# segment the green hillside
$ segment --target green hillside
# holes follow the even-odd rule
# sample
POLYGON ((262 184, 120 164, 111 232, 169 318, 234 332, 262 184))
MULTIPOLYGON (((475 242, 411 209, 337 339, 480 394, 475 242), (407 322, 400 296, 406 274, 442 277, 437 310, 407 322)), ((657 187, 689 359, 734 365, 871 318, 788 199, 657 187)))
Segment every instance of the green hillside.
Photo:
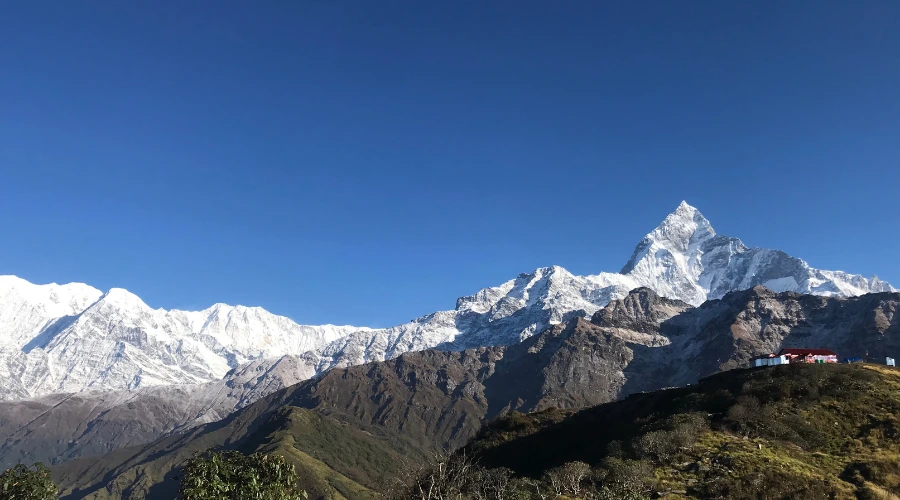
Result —
POLYGON ((161 444, 162 453, 148 454, 143 450, 125 449, 97 460, 85 459, 73 463, 72 472, 63 471, 62 498, 83 498, 99 500, 127 498, 172 499, 176 497, 179 482, 178 467, 191 457, 210 448, 235 449, 247 454, 256 452, 282 455, 297 468, 301 488, 308 492, 310 500, 368 500, 374 497, 372 486, 379 486, 381 477, 397 475, 406 465, 406 460, 384 439, 313 411, 285 405, 265 418, 265 422, 255 428, 235 419, 204 429, 195 430, 196 436, 180 436, 161 444), (90 489, 66 487, 69 482, 76 484, 94 484, 90 489), (123 464, 106 466, 101 460, 123 464))
POLYGON ((266 428, 257 433, 258 438, 251 440, 245 448, 246 452, 282 455, 295 465, 303 488, 309 493, 311 498, 344 499, 368 499, 376 496, 371 490, 363 485, 377 485, 383 475, 398 475, 403 464, 399 456, 376 439, 368 437, 364 433, 309 410, 293 407, 287 407, 279 411, 266 428))
POLYGON ((900 371, 883 366, 855 364, 851 365, 796 365, 728 371, 703 379, 695 386, 632 395, 624 400, 579 411, 548 410, 530 414, 512 413, 486 426, 466 449, 489 468, 506 467, 518 476, 541 478, 549 471, 568 462, 583 461, 594 469, 585 480, 587 490, 626 493, 632 497, 765 499, 810 498, 897 498, 900 493, 900 371))

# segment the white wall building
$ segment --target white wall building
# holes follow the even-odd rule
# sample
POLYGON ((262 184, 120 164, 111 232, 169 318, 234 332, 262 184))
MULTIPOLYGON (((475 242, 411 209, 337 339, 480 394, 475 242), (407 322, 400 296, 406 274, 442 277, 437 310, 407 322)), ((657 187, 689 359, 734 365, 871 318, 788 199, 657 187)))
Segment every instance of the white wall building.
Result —
POLYGON ((789 362, 787 355, 783 355, 767 354, 769 355, 758 356, 751 359, 751 366, 753 367, 772 366, 777 365, 788 364, 789 362))

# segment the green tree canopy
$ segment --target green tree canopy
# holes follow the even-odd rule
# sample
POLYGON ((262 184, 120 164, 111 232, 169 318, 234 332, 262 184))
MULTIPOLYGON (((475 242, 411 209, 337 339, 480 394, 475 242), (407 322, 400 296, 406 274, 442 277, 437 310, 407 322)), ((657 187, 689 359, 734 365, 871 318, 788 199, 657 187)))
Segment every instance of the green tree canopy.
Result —
POLYGON ((289 463, 281 456, 256 454, 246 455, 236 451, 208 451, 191 459, 184 467, 180 491, 181 497, 185 500, 297 500, 306 498, 306 493, 297 488, 297 474, 293 465, 289 463))
POLYGON ((39 462, 30 467, 20 464, 7 470, 0 475, 0 500, 46 500, 55 499, 57 495, 57 488, 52 479, 49 469, 39 462))

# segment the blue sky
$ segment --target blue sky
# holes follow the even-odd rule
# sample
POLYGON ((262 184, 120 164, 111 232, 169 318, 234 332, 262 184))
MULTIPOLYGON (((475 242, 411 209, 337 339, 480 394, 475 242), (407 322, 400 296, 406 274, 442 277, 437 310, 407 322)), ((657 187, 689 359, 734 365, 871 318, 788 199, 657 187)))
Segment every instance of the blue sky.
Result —
POLYGON ((455 298, 537 267, 558 264, 578 274, 620 270, 636 243, 684 199, 701 209, 720 233, 741 237, 748 245, 782 249, 820 268, 874 274, 899 285, 900 193, 900 2, 874 2, 412 2, 89 2, 9 2, 0 7, 0 272, 37 282, 85 281, 99 288, 126 287, 155 307, 202 308, 216 302, 258 305, 301 322, 385 326, 455 305, 455 298))

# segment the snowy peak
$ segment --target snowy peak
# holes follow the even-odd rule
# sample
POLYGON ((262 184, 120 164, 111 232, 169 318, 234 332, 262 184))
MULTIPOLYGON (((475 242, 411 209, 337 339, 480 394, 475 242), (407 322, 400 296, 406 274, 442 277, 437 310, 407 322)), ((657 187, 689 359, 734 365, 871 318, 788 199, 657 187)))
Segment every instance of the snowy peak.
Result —
POLYGON ((101 291, 82 283, 72 283, 61 285, 54 283, 43 285, 36 285, 18 277, 4 274, 0 279, 0 299, 4 304, 8 301, 26 302, 37 307, 41 307, 47 310, 69 315, 74 314, 83 310, 96 301, 103 295, 101 291))
POLYGON ((631 258, 621 272, 643 286, 653 289, 663 296, 684 301, 696 306, 709 299, 717 299, 732 291, 748 289, 760 285, 775 290, 843 297, 893 290, 891 286, 876 278, 871 279, 838 271, 824 271, 811 268, 806 262, 777 250, 747 247, 739 239, 716 234, 709 221, 695 208, 682 201, 679 207, 637 245, 631 258))
POLYGON ((121 308, 123 309, 137 311, 151 310, 151 308, 136 295, 122 288, 111 288, 108 292, 101 297, 97 304, 98 305, 121 308))
POLYGON ((676 210, 665 219, 648 237, 673 250, 684 252, 689 251, 691 247, 711 238, 716 234, 707 219, 695 208, 683 201, 676 210))
POLYGON ((0 276, 0 350, 5 346, 20 349, 33 339, 52 323, 61 318, 77 315, 94 303, 103 295, 101 291, 81 283, 36 285, 15 276, 0 276))
POLYGON ((716 234, 709 221, 694 207, 683 201, 675 211, 668 215, 659 226, 646 236, 636 247, 632 256, 623 268, 621 274, 629 274, 651 250, 664 250, 674 255, 694 252, 704 242, 713 238, 716 234))
POLYGON ((106 293, 82 284, 56 285, 36 285, 15 277, 0 277, 0 399, 18 399, 60 392, 132 388, 214 381, 236 366, 258 359, 302 354, 323 349, 327 344, 352 333, 369 329, 328 325, 302 326, 260 308, 217 304, 204 311, 154 310, 136 295, 122 288, 112 288, 106 293))
POLYGON ((644 238, 636 247, 630 259, 621 272, 642 285, 655 290, 663 296, 674 298, 696 305, 705 301, 708 293, 700 284, 703 268, 702 256, 708 243, 716 239, 716 234, 708 220, 695 208, 683 201, 674 212, 668 215, 661 224, 644 238))

